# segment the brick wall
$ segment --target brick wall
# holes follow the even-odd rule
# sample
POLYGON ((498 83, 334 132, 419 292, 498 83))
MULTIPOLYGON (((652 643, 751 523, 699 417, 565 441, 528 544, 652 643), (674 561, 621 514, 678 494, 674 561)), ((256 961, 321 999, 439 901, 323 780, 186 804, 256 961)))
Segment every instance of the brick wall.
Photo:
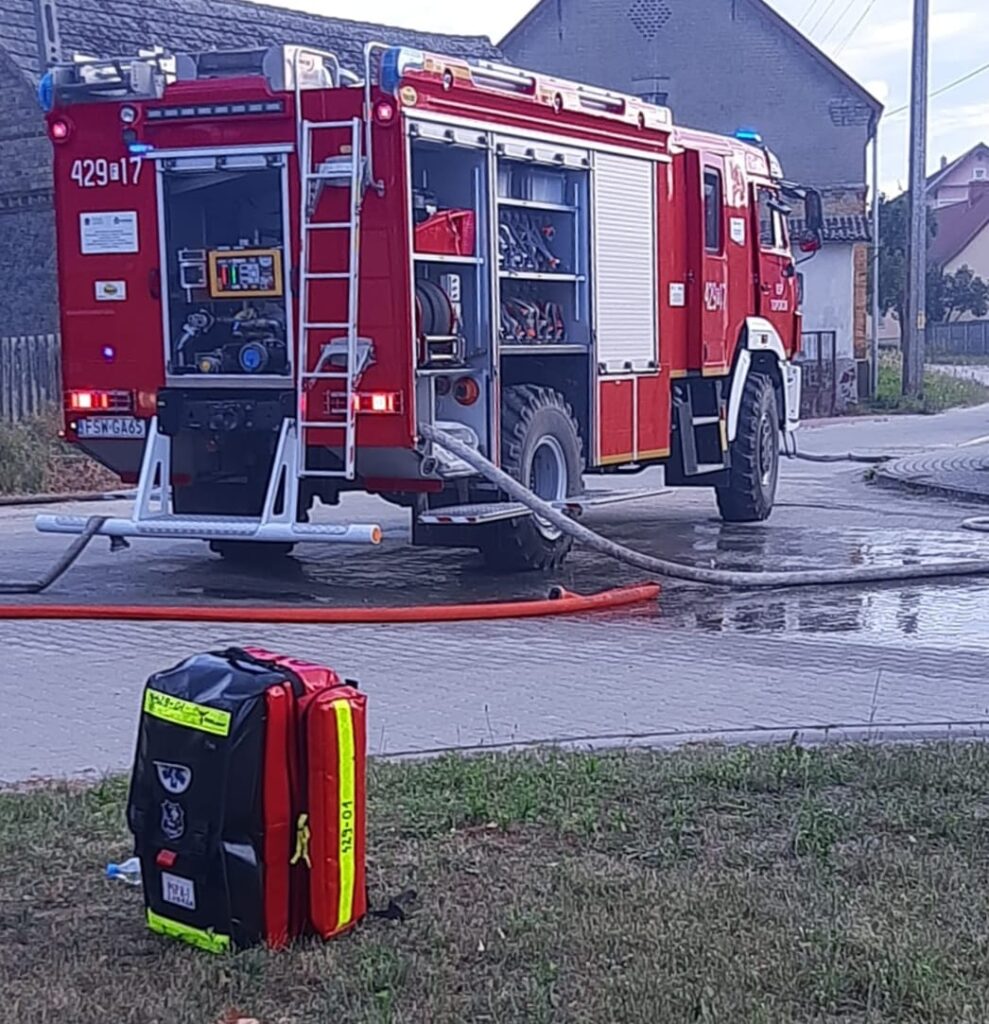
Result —
POLYGON ((871 113, 861 95, 777 25, 758 3, 742 0, 547 0, 500 44, 508 57, 517 64, 635 94, 663 87, 677 122, 730 135, 741 127, 757 129, 781 158, 787 177, 813 185, 865 182, 867 126, 850 123, 871 113))
POLYGON ((45 134, 41 113, 30 85, 4 55, 0 53, 0 152, 0 261, 4 284, 0 291, 0 335, 43 334, 57 330, 54 223, 52 214, 50 145, 45 134))

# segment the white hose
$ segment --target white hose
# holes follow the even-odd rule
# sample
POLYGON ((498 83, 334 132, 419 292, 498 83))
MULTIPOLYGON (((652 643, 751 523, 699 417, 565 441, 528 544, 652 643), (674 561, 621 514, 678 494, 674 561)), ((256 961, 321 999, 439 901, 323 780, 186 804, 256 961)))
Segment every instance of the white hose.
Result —
MULTIPOLYGON (((431 425, 424 424, 419 427, 421 435, 464 461, 511 498, 521 503, 563 532, 599 552, 647 572, 690 582, 741 589, 759 589, 882 582, 981 575, 989 575, 989 559, 927 564, 808 570, 747 572, 689 566, 640 553, 597 534, 540 498, 468 445, 431 425)), ((989 532, 989 519, 967 521, 965 528, 989 532)))

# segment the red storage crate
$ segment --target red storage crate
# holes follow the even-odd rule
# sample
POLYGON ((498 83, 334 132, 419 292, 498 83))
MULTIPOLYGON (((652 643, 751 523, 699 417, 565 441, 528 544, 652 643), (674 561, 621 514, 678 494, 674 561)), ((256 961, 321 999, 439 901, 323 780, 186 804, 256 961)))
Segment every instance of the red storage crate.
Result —
POLYGON ((415 248, 417 252, 444 255, 473 256, 475 248, 476 222, 474 210, 451 209, 438 212, 415 227, 415 248))

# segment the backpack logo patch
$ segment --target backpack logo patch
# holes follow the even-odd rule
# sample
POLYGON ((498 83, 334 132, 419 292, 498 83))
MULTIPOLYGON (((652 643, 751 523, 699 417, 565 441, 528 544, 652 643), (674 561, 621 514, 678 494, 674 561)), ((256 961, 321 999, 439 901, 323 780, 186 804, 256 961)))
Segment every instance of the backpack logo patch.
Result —
POLYGON ((188 790, 192 780, 192 770, 187 766, 181 764, 158 761, 154 761, 159 783, 169 794, 180 795, 188 790))
POLYGON ((161 831, 168 840, 177 840, 181 838, 185 830, 184 810, 178 802, 168 800, 164 800, 161 805, 161 831))

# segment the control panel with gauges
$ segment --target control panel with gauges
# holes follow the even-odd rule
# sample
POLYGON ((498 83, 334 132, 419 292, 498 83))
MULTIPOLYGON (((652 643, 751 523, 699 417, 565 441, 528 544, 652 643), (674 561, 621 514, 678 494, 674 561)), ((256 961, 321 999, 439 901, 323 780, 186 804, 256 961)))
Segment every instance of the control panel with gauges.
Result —
POLYGON ((208 251, 208 271, 210 295, 214 298, 279 297, 283 296, 282 253, 277 249, 217 249, 208 251))

